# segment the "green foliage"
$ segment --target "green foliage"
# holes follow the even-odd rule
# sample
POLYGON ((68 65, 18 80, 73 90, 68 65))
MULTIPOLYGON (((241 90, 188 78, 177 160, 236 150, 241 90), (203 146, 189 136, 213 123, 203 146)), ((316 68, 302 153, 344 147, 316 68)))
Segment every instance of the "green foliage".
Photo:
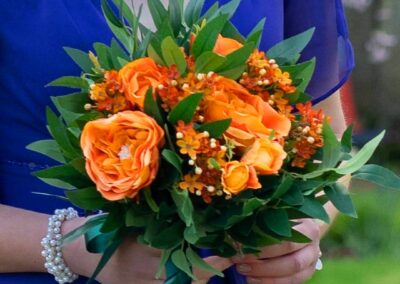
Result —
POLYGON ((208 23, 206 25, 198 34, 193 45, 192 50, 193 55, 197 58, 202 54, 207 51, 212 51, 215 45, 218 36, 221 32, 224 26, 228 19, 228 15, 222 15, 217 17, 208 23))
POLYGON ((216 70, 223 65, 226 61, 225 57, 219 55, 211 51, 209 51, 202 53, 196 60, 196 67, 195 69, 196 73, 207 73, 207 72, 216 70))
POLYGON ((367 181, 375 184, 383 188, 398 190, 400 190, 400 177, 393 172, 381 166, 377 165, 369 164, 370 165, 365 165, 358 170, 352 177, 356 179, 367 181))
POLYGON ((95 210, 100 209, 106 204, 106 200, 102 198, 102 197, 98 191, 93 187, 90 187, 81 189, 73 190, 69 190, 65 191, 65 194, 69 201, 76 206, 83 209, 90 210, 95 210))
POLYGON ((144 112, 148 115, 156 120, 159 125, 164 125, 164 120, 161 109, 159 106, 158 102, 154 99, 153 94, 153 90, 150 86, 146 93, 144 103, 144 112))
POLYGON ((177 188, 174 188, 171 192, 172 198, 175 204, 177 209, 177 213, 178 213, 181 219, 186 225, 188 227, 190 227, 193 223, 193 214, 194 210, 192 202, 189 195, 189 191, 187 190, 181 190, 177 188))
POLYGON ((52 159, 61 163, 66 163, 66 160, 62 153, 58 144, 55 140, 41 140, 32 143, 26 146, 27 149, 44 155, 52 159))
POLYGON ((68 47, 64 47, 65 52, 69 55, 76 64, 86 73, 91 73, 93 67, 94 67, 92 62, 91 62, 89 58, 88 53, 85 52, 77 49, 68 47))
POLYGON ((174 125, 178 123, 181 120, 186 123, 192 122, 191 121, 196 111, 196 109, 200 102, 203 97, 203 94, 199 93, 195 93, 188 96, 178 103, 171 111, 168 116, 168 119, 170 123, 174 125))
POLYGON ((186 69, 187 67, 185 57, 182 51, 171 37, 167 37, 162 41, 161 45, 161 49, 164 60, 164 62, 168 65, 166 66, 171 66, 175 65, 178 69, 181 75, 182 75, 186 73, 186 69))
POLYGON ((340 183, 336 183, 330 186, 329 186, 324 190, 327 196, 334 206, 341 212, 351 217, 356 218, 357 216, 353 203, 346 187, 340 183))
POLYGON ((216 138, 220 138, 230 126, 232 121, 232 119, 222 119, 224 120, 219 120, 200 125, 197 129, 199 131, 207 131, 210 135, 210 137, 216 138))
POLYGON ((268 58, 274 58, 281 65, 295 63, 299 57, 299 55, 311 40, 315 30, 315 28, 311 28, 311 29, 287 39, 279 43, 270 49, 267 53, 268 58))

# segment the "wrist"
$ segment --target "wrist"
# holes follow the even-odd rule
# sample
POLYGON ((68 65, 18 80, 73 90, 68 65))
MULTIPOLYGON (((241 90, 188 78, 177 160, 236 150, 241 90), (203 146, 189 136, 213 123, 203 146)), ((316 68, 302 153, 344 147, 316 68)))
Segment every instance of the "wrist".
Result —
MULTIPOLYGON (((83 235, 72 242, 67 244, 62 248, 63 256, 67 266, 75 273, 83 276, 90 277, 93 272, 95 265, 99 259, 97 255, 89 253, 86 249, 85 240, 83 235)), ((81 217, 65 222, 62 227, 62 236, 82 225, 86 222, 86 218, 81 217)))

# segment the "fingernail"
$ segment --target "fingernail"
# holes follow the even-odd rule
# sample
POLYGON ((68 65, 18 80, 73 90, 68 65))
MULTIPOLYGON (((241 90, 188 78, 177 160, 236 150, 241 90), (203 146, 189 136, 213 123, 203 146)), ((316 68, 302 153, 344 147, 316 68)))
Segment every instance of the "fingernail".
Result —
POLYGON ((250 284, 257 284, 261 283, 261 280, 254 278, 247 278, 247 283, 250 284))
POLYGON ((238 272, 243 273, 247 273, 251 271, 252 269, 250 265, 244 264, 239 264, 241 265, 237 265, 237 268, 238 272))

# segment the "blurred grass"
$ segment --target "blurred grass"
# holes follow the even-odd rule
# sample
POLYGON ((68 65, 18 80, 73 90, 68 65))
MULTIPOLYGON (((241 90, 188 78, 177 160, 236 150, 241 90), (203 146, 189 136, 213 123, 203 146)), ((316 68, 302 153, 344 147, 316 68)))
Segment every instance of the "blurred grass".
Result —
POLYGON ((306 284, 336 284, 340 283, 347 284, 400 284, 400 277, 399 262, 389 257, 380 256, 378 257, 373 257, 366 259, 346 259, 325 260, 323 270, 316 272, 313 278, 306 284))

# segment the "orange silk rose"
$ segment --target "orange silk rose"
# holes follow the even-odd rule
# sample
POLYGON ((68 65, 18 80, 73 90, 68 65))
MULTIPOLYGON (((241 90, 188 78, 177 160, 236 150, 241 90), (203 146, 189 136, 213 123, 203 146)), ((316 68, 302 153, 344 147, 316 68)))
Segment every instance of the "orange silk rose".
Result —
POLYGON ((241 159, 243 163, 253 166, 259 174, 263 175, 267 175, 278 174, 278 172, 282 166, 283 162, 287 155, 283 148, 279 143, 266 139, 260 138, 262 139, 256 139, 254 143, 241 159))
POLYGON ((233 52, 242 47, 243 47, 243 44, 235 40, 230 38, 224 37, 221 35, 218 36, 218 37, 213 51, 218 54, 224 56, 225 56, 233 52))
POLYGON ((224 190, 227 194, 238 194, 242 191, 246 189, 258 189, 262 187, 258 180, 256 172, 254 168, 243 163, 238 161, 232 161, 227 163, 226 163, 223 169, 222 179, 222 183, 224 190))
POLYGON ((152 86, 154 90, 160 83, 162 75, 153 59, 149 58, 140 58, 129 63, 124 66, 119 72, 119 74, 126 98, 133 104, 138 105, 142 110, 144 105, 144 99, 147 91, 150 86, 152 86))
POLYGON ((249 147, 254 142, 257 137, 262 137, 267 138, 271 135, 272 131, 279 137, 287 136, 290 130, 291 124, 290 120, 285 116, 280 114, 267 103, 263 101, 261 97, 251 94, 242 86, 233 80, 222 77, 218 77, 214 85, 213 91, 204 98, 204 117, 206 122, 230 118, 232 119, 231 127, 226 132, 227 136, 235 141, 238 146, 242 146, 249 147))
POLYGON ((158 125, 155 120, 142 112, 136 111, 126 111, 115 114, 109 118, 100 119, 88 122, 84 127, 81 138, 81 147, 86 160, 86 169, 89 176, 96 185, 97 189, 102 195, 106 199, 113 201, 125 198, 132 198, 136 196, 140 190, 151 184, 157 173, 159 162, 159 149, 162 145, 164 140, 164 132, 158 125))

